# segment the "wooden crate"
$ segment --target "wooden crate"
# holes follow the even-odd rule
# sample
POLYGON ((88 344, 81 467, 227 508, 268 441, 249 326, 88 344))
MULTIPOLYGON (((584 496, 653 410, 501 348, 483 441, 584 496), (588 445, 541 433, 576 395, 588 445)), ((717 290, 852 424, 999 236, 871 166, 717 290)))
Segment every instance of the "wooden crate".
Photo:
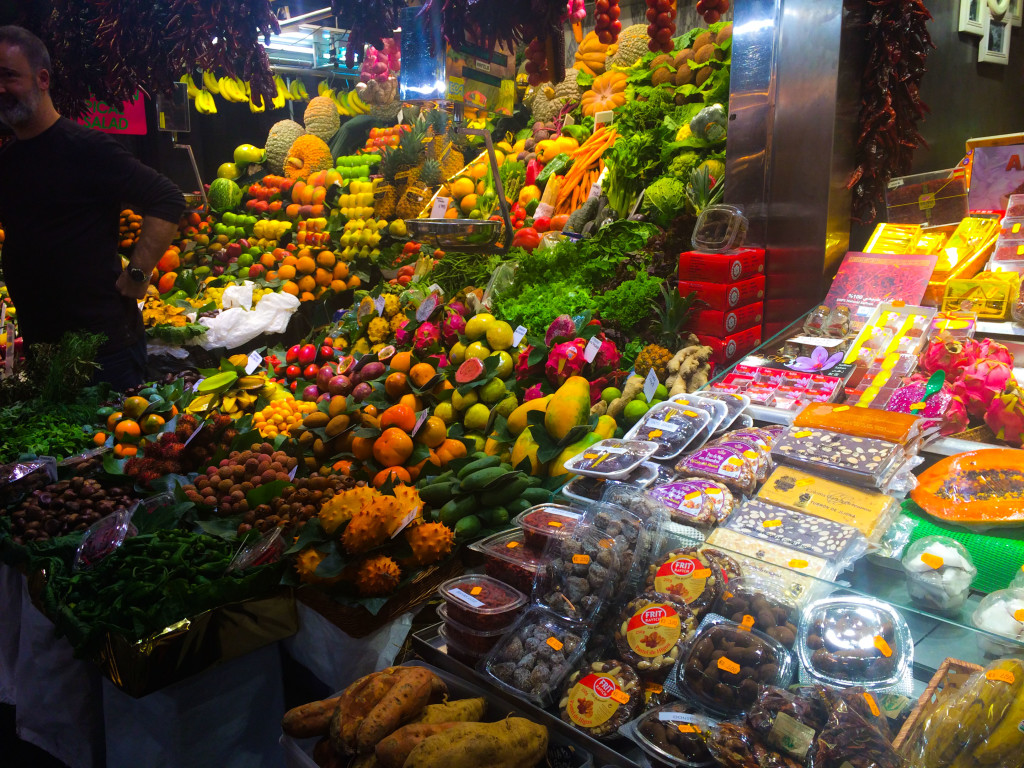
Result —
POLYGON ((946 658, 933 676, 899 732, 893 741, 893 746, 899 751, 916 739, 919 729, 924 723, 929 715, 934 712, 945 698, 960 687, 971 675, 982 670, 982 666, 953 658, 946 658))

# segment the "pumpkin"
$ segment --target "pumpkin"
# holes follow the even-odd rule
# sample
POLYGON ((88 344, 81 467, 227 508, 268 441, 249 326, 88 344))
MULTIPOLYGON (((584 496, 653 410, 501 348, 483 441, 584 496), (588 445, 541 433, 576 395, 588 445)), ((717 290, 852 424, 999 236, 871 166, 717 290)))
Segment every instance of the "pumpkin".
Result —
POLYGON ((584 93, 581 101, 582 111, 585 116, 593 116, 602 111, 612 110, 624 104, 626 99, 625 90, 628 76, 623 72, 617 71, 610 71, 602 74, 594 79, 591 89, 584 93))
POLYGON ((605 72, 605 61, 608 55, 608 45, 601 43, 595 32, 591 31, 584 37, 575 54, 575 68, 592 76, 597 76, 605 72))

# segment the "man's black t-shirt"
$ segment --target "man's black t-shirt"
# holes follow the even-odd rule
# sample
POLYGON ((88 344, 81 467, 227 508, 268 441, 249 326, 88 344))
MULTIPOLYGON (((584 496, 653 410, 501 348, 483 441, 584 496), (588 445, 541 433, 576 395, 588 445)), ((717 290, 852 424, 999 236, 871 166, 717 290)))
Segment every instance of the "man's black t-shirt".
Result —
POLYGON ((31 139, 13 142, 0 149, 0 220, 6 233, 2 251, 3 275, 18 313, 20 331, 28 344, 55 342, 67 331, 84 330, 108 336, 102 352, 116 351, 139 341, 144 330, 136 301, 121 295, 115 285, 122 268, 118 253, 120 209, 127 204, 139 213, 176 223, 185 207, 181 192, 172 182, 134 158, 121 144, 106 135, 61 117, 51 128, 31 139))

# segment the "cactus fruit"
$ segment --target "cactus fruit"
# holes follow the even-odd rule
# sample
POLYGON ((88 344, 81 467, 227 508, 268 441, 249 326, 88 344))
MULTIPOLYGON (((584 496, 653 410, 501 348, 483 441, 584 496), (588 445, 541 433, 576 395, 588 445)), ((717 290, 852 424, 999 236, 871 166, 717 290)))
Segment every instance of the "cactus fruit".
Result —
POLYGON ((392 559, 384 554, 365 559, 359 567, 355 579, 356 586, 361 596, 381 596, 390 594, 396 589, 401 579, 401 573, 398 564, 392 559))
POLYGON ((434 563, 442 559, 451 552, 454 541, 454 534, 452 530, 440 523, 428 523, 405 529, 404 535, 413 552, 413 562, 417 565, 422 566, 434 563))
POLYGON ((556 343, 568 341, 573 338, 576 334, 575 324, 569 315, 560 315, 554 319, 547 329, 545 336, 545 342, 548 347, 553 347, 556 343))
POLYGON ((1013 378, 1013 368, 1006 363, 985 359, 979 359, 963 370, 963 378, 954 388, 955 394, 962 390, 964 394, 964 401, 971 417, 982 418, 997 395, 1004 391, 1007 385, 1013 378))
POLYGON ((930 374, 938 370, 943 370, 951 381, 959 378, 962 370, 974 362, 977 358, 975 346, 973 341, 962 342, 957 340, 938 338, 933 338, 921 354, 920 359, 920 366, 923 371, 930 374))
POLYGON ((316 575, 316 569, 325 558, 325 555, 313 548, 307 548, 300 552, 296 558, 295 567, 301 582, 311 584, 315 584, 330 583, 339 580, 336 578, 329 579, 316 575))
POLYGON ((984 421, 995 434, 998 439, 1017 447, 1024 447, 1024 391, 1012 380, 1007 383, 1006 389, 994 398, 985 413, 984 421))

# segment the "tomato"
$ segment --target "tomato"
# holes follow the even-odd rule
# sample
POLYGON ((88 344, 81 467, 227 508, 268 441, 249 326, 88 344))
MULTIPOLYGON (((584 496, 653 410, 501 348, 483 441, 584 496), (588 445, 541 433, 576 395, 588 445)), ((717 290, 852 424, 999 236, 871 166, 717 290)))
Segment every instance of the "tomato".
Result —
POLYGON ((562 214, 551 217, 549 231, 562 231, 567 223, 569 217, 568 214, 562 214))
POLYGON ((531 227, 525 227, 516 232, 512 242, 512 247, 520 247, 531 253, 539 244, 540 238, 538 231, 531 227))
POLYGON ((539 217, 534 220, 534 228, 539 233, 543 233, 550 230, 550 219, 547 217, 539 217))

